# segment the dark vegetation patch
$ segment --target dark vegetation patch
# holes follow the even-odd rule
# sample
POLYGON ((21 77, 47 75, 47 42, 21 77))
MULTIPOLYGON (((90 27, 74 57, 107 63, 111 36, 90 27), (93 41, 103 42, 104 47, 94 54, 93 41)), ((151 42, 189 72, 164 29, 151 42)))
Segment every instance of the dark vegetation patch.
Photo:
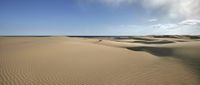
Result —
POLYGON ((154 41, 156 39, 151 39, 139 37, 135 37, 130 39, 141 40, 150 41, 154 41))
POLYGON ((179 36, 175 35, 160 35, 158 36, 153 36, 151 37, 158 38, 179 38, 179 36))
POLYGON ((200 36, 196 36, 186 35, 184 37, 191 39, 200 39, 200 36))
POLYGON ((176 42, 187 42, 189 41, 180 40, 176 40, 176 42))

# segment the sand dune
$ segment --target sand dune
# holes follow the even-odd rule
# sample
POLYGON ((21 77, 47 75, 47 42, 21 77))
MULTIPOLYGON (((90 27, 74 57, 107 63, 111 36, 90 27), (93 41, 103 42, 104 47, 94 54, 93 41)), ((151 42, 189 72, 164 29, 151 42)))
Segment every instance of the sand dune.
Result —
POLYGON ((190 38, 185 38, 178 36, 178 38, 170 37, 165 38, 161 37, 157 37, 147 36, 149 37, 131 38, 123 39, 91 38, 93 39, 85 38, 55 37, 0 37, 0 84, 3 85, 200 85, 200 53, 197 51, 200 50, 200 41, 195 36, 195 40, 190 38), (163 41, 170 41, 174 43, 163 43, 163 41), (179 41, 188 41, 186 42, 177 42, 179 41), (157 42, 155 43, 149 43, 147 42, 157 42), (139 41, 141 42, 134 42, 139 41))

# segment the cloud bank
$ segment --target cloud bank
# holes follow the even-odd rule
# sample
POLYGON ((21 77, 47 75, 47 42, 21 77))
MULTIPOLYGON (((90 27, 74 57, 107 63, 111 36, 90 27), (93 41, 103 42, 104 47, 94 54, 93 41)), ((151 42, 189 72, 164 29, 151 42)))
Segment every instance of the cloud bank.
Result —
MULTIPOLYGON (((157 12, 162 16, 157 19, 149 19, 148 22, 154 22, 158 23, 157 24, 145 26, 146 25, 142 26, 134 25, 132 27, 129 25, 118 28, 121 29, 119 32, 123 30, 122 28, 126 29, 127 30, 132 28, 134 30, 138 30, 136 31, 142 33, 146 30, 152 30, 152 32, 150 33, 148 32, 143 34, 190 34, 195 35, 200 34, 200 0, 87 0, 85 1, 93 2, 102 3, 100 4, 117 7, 125 5, 129 5, 140 4, 143 8, 144 9, 151 12, 152 13, 157 12), (172 22, 172 23, 166 22, 163 24, 159 24, 161 23, 155 21, 159 21, 158 20, 160 21, 160 19, 163 19, 172 22), (175 23, 174 21, 175 19, 175 23), (148 28, 150 29, 147 29, 148 28)), ((129 32, 131 31, 130 29, 129 32)))
POLYGON ((200 17, 200 0, 85 0, 87 1, 94 2, 98 2, 106 5, 115 6, 119 6, 128 4, 132 4, 137 3, 135 4, 140 4, 145 8, 150 11, 154 11, 157 10, 155 11, 167 12, 162 14, 166 14, 169 18, 178 19, 176 18, 187 19, 199 19, 200 17))
POLYGON ((179 35, 183 34, 196 35, 200 35, 200 20, 195 20, 195 19, 193 20, 185 20, 178 23, 162 24, 156 24, 149 27, 152 28, 155 30, 157 30, 158 34, 160 32, 164 32, 160 34, 181 34, 179 35))
POLYGON ((108 28, 107 28, 109 32, 113 32, 111 33, 116 34, 133 35, 200 35, 200 20, 185 20, 180 22, 174 23, 166 23, 160 24, 144 25, 126 25, 112 26, 108 28))
POLYGON ((196 19, 200 18, 199 15, 200 17, 200 0, 143 0, 143 2, 142 2, 146 8, 153 9, 159 9, 166 12, 167 16, 171 17, 169 18, 173 18, 177 19, 175 18, 191 19, 196 19))

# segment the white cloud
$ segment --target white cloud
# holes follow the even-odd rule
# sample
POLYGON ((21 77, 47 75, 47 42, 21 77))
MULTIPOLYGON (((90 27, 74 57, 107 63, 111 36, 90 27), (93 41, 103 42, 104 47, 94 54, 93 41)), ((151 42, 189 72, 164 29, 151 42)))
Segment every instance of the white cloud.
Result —
POLYGON ((200 25, 200 20, 194 19, 190 20, 185 20, 179 23, 181 25, 200 25))
POLYGON ((127 25, 113 26, 108 28, 110 32, 112 32, 114 34, 119 34, 136 35, 200 35, 200 22, 199 22, 200 20, 185 20, 174 24, 172 23, 162 24, 146 25, 127 25))
POLYGON ((156 24, 149 27, 151 28, 153 28, 158 31, 155 32, 163 34, 187 34, 196 35, 200 35, 200 20, 185 20, 178 23, 174 24, 156 24))
POLYGON ((159 9, 166 12, 167 15, 171 18, 177 18, 190 19, 199 18, 200 14, 200 0, 143 0, 143 5, 147 7, 147 8, 154 9, 159 9))
POLYGON ((138 0, 85 0, 87 1, 94 2, 98 2, 111 6, 117 6, 117 7, 123 4, 130 4, 138 0))
POLYGON ((155 22, 159 20, 156 19, 151 19, 147 21, 151 22, 155 22))
POLYGON ((165 29, 174 28, 178 26, 179 25, 173 24, 154 24, 156 25, 152 25, 151 27, 161 29, 165 29))
MULTIPOLYGON (((127 30, 129 30, 128 33, 135 33, 154 34, 200 34, 200 0, 85 0, 87 1, 96 2, 110 6, 120 6, 129 4, 130 5, 139 4, 148 11, 150 11, 150 13, 156 13, 154 12, 161 14, 157 17, 160 21, 160 18, 170 22, 171 19, 173 23, 168 23, 151 25, 147 26, 131 25, 125 25, 113 27, 117 29, 117 28, 121 29, 117 32, 127 33, 127 30), (175 23, 177 21, 174 21, 173 20, 177 20, 178 21, 183 20, 183 21, 175 23), (150 30, 147 29, 149 28, 150 30)), ((149 22, 155 22, 158 20, 156 19, 150 19, 149 22)))
POLYGON ((174 19, 180 18, 183 19, 199 19, 200 17, 200 0, 87 0, 85 1, 98 2, 108 5, 115 6, 120 6, 124 4, 131 4, 135 3, 138 4, 142 4, 142 6, 150 11, 154 11, 167 12, 162 14, 166 14, 163 16, 166 17, 165 15, 167 15, 167 17, 174 19))

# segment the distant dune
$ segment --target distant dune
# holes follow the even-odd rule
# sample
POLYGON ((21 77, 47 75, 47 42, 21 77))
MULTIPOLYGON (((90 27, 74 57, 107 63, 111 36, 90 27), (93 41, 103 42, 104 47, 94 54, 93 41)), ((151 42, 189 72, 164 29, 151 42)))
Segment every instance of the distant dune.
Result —
POLYGON ((141 37, 127 36, 118 37, 106 36, 100 37, 94 36, 92 37, 88 36, 80 37, 75 36, 67 37, 58 37, 54 36, 48 37, 42 37, 40 36, 36 37, 32 36, 26 37, 13 37, 0 37, 0 85, 200 85, 200 36, 145 36, 141 37))

